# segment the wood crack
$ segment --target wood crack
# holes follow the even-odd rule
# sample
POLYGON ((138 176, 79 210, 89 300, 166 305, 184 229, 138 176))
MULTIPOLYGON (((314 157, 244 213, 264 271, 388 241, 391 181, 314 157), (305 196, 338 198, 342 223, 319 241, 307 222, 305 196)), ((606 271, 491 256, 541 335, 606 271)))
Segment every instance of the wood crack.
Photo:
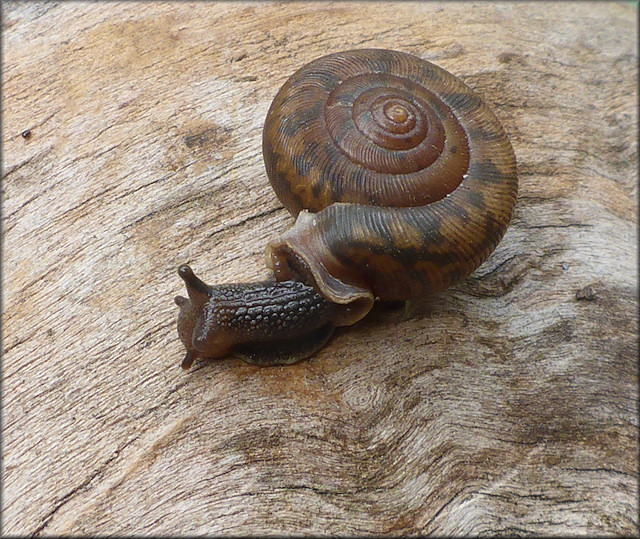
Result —
POLYGON ((39 536, 46 528, 59 510, 76 496, 87 488, 97 477, 101 477, 109 466, 112 463, 118 458, 121 452, 138 439, 141 435, 137 435, 126 442, 116 449, 109 458, 108 458, 90 474, 81 483, 59 498, 54 507, 42 518, 39 526, 29 535, 32 536, 39 536))
POLYGON ((250 216, 245 218, 238 221, 233 222, 223 226, 207 234, 207 237, 211 238, 221 233, 235 228, 240 227, 252 221, 281 211, 284 207, 280 205, 276 207, 250 216))

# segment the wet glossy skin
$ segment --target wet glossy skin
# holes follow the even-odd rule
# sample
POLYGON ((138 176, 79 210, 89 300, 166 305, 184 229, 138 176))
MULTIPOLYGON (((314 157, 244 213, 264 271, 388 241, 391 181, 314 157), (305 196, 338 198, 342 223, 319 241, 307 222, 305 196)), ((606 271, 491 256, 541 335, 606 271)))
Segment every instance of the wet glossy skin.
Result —
POLYGON ((273 349, 281 351, 271 362, 289 363, 297 359, 297 355, 290 357, 293 350, 289 342, 296 339, 305 341, 296 348, 305 349, 313 347, 316 340, 323 340, 320 347, 330 336, 334 327, 330 323, 335 306, 311 287, 295 281, 278 282, 274 281, 208 286, 195 276, 190 266, 180 266, 178 273, 186 283, 189 298, 178 296, 174 301, 181 309, 178 325, 178 332, 187 352, 182 364, 183 368, 188 368, 197 357, 222 357, 233 350, 252 362, 260 362, 260 358, 273 356, 273 349))
MULTIPOLYGON (((313 317, 288 333, 288 343, 321 327, 352 324, 366 315, 375 300, 404 300, 440 291, 472 273, 492 253, 509 224, 517 193, 516 163, 513 151, 501 125, 482 100, 458 79, 435 65, 396 51, 358 50, 325 56, 303 67, 288 80, 276 96, 266 118, 263 135, 263 152, 267 173, 279 199, 298 220, 290 230, 267 246, 267 263, 278 281, 303 281, 333 306, 327 320, 315 322, 313 317)), ((226 345, 232 330, 220 326, 211 342, 223 343, 198 352, 198 357, 216 357, 237 348, 239 344, 226 345)), ((246 334, 245 344, 264 341, 270 327, 265 326, 264 335, 246 334)), ((185 318, 197 318, 196 309, 187 306, 185 318)), ((298 360, 316 350, 307 346, 298 360)))

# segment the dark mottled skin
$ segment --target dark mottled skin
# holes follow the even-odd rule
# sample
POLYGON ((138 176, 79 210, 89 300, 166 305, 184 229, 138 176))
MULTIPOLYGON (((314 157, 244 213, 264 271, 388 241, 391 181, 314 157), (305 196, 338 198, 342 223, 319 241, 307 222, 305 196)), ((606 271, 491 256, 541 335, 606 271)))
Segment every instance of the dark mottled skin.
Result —
POLYGON ((303 66, 280 89, 267 113, 263 134, 263 152, 267 174, 279 199, 297 219, 295 226, 267 247, 267 263, 279 282, 207 287, 188 270, 182 271, 191 299, 176 298, 182 310, 178 329, 188 351, 184 367, 196 357, 216 357, 235 350, 244 360, 260 364, 289 363, 310 355, 327 341, 334 325, 350 325, 366 315, 374 300, 404 300, 443 290, 473 272, 492 253, 509 224, 518 191, 514 152, 499 122, 480 97, 453 75, 419 58, 399 52, 370 49, 331 54, 303 66))
POLYGON ((210 300, 206 307, 211 326, 225 327, 230 333, 235 333, 237 342, 263 342, 286 339, 300 335, 299 329, 303 327, 306 331, 314 326, 325 325, 328 321, 332 305, 312 288, 299 282, 290 281, 279 283, 274 281, 242 284, 220 285, 211 287, 210 300))
MULTIPOLYGON (((196 357, 219 357, 239 349, 249 343, 263 348, 270 353, 293 340, 302 340, 298 347, 286 346, 290 353, 297 352, 298 356, 305 351, 312 354, 313 337, 323 338, 327 331, 316 332, 329 325, 335 306, 329 302, 312 287, 293 281, 280 282, 272 281, 209 286, 196 277, 188 266, 181 266, 178 274, 184 279, 190 298, 178 296, 175 301, 181 309, 178 325, 179 333, 187 352, 183 367, 188 368, 196 357)), ((277 354, 271 363, 289 363, 283 358, 278 358, 277 354)), ((243 360, 255 355, 248 349, 243 360)))

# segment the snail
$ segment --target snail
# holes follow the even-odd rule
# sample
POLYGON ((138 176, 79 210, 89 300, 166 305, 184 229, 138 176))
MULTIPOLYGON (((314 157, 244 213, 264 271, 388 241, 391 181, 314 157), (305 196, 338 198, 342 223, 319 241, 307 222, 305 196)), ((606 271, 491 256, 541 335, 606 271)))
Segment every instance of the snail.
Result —
POLYGON ((266 117, 263 133, 263 154, 267 175, 281 203, 297 219, 291 228, 266 246, 266 262, 275 279, 266 282, 208 286, 185 264, 177 271, 187 286, 188 296, 174 299, 179 308, 178 333, 187 351, 181 367, 188 369, 196 358, 215 358, 233 354, 248 362, 262 365, 291 363, 310 356, 327 343, 335 327, 354 324, 369 312, 375 301, 402 301, 439 292, 469 275, 484 262, 500 241, 511 219, 517 193, 517 175, 514 151, 499 121, 485 103, 459 79, 434 64, 403 52, 369 49, 330 54, 308 63, 289 78, 276 95, 266 117))

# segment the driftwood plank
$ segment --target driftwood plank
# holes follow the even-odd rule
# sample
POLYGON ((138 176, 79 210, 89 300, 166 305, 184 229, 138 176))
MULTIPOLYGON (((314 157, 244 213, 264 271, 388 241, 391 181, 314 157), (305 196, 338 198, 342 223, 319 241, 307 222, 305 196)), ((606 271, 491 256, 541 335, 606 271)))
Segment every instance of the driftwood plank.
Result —
POLYGON ((3 534, 246 534, 250 533, 419 534, 633 534, 638 532, 637 211, 637 13, 632 4, 612 3, 451 3, 3 3, 3 534), (492 258, 471 278, 439 296, 412 303, 407 310, 380 309, 355 327, 341 331, 316 357, 291 367, 260 369, 234 360, 200 363, 187 373, 178 368, 183 349, 176 336, 173 296, 184 291, 175 269, 186 261, 210 283, 266 278, 263 255, 266 242, 293 222, 268 186, 261 160, 261 126, 272 97, 294 69, 325 53, 358 47, 396 48, 434 62, 460 76, 492 105, 513 141, 520 172, 520 197, 512 226, 492 258))

